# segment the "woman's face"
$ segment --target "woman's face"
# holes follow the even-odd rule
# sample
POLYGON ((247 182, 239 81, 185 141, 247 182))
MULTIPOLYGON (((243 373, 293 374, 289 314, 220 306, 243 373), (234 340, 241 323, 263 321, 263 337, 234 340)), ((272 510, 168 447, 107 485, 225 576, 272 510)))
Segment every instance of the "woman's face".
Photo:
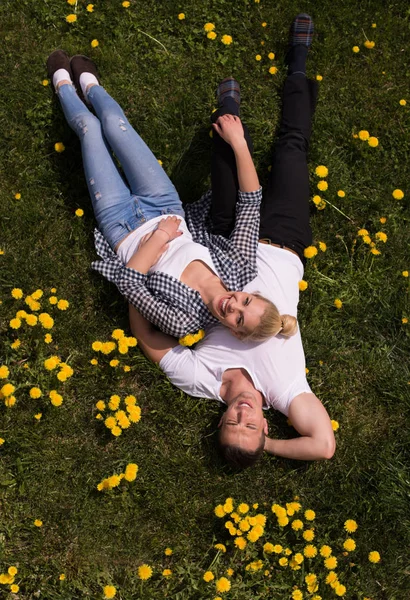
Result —
POLYGON ((215 297, 207 307, 210 311, 222 324, 230 329, 234 335, 242 336, 250 333, 258 326, 263 315, 266 309, 266 302, 251 293, 234 291, 222 294, 215 297))

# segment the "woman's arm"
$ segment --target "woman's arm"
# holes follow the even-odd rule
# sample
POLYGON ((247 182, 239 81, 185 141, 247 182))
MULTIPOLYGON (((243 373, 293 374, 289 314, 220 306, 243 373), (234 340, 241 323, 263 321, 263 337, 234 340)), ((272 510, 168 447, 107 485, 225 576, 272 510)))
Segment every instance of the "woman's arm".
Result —
POLYGON ((137 250, 128 262, 126 266, 146 275, 149 270, 159 259, 168 247, 168 243, 183 234, 178 229, 181 219, 174 216, 160 220, 158 227, 154 231, 143 238, 140 243, 137 250))
POLYGON ((234 153, 235 157, 240 191, 245 192, 251 192, 259 189, 260 186, 258 177, 244 134, 243 127, 240 118, 233 115, 227 114, 218 118, 213 127, 220 137, 230 144, 234 153))

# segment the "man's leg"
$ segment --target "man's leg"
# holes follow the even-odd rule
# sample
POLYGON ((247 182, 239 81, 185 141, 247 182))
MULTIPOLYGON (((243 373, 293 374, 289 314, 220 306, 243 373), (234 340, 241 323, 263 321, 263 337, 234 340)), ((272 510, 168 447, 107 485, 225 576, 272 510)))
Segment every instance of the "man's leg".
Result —
MULTIPOLYGON (((235 221, 236 205, 239 187, 235 156, 231 146, 220 137, 217 132, 213 130, 213 146, 211 164, 211 184, 212 194, 211 217, 213 225, 212 232, 228 238, 234 227, 235 221)), ((223 81, 218 88, 218 100, 219 108, 211 115, 211 121, 216 122, 219 117, 228 114, 239 116, 240 101, 239 86, 235 80, 229 79, 223 81)), ((245 137, 251 154, 253 150, 252 142, 247 126, 243 125, 245 137)))
MULTIPOLYGON (((312 237, 309 220, 309 178, 307 162, 307 155, 311 131, 311 125, 317 98, 317 82, 307 79, 305 75, 305 64, 308 48, 301 43, 291 47, 288 54, 289 74, 285 82, 283 94, 283 107, 278 139, 275 145, 271 171, 261 210, 261 219, 260 238, 269 240, 273 243, 292 249, 299 255, 303 263, 305 263, 303 251, 306 246, 310 245, 312 237)), ((314 28, 311 19, 306 26, 314 28)), ((309 19, 308 15, 300 15, 309 19)))

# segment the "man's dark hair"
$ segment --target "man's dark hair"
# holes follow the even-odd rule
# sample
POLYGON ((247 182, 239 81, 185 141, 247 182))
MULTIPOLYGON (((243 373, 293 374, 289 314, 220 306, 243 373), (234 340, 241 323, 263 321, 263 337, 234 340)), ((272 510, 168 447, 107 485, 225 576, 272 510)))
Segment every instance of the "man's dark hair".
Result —
POLYGON ((259 445, 254 451, 245 450, 238 446, 220 443, 220 450, 224 458, 230 466, 236 469, 241 470, 254 465, 263 454, 265 442, 265 433, 262 433, 259 445))

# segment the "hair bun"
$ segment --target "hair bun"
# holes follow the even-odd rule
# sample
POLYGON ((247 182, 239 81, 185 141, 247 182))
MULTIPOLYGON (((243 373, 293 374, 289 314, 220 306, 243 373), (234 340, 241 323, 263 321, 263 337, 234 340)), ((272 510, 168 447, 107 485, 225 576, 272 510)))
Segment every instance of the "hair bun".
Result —
POLYGON ((291 337, 297 333, 298 329, 297 319, 293 316, 287 314, 279 316, 281 319, 282 329, 278 332, 286 337, 291 337))

